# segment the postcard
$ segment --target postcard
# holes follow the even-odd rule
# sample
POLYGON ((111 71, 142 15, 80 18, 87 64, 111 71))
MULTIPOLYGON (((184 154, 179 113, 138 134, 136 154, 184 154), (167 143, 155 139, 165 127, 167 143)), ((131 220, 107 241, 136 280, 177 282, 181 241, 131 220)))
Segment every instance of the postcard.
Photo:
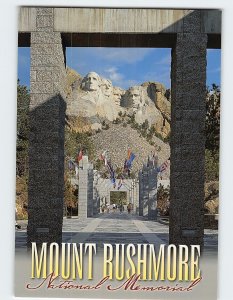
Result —
POLYGON ((219 205, 219 159, 221 76, 221 9, 188 9, 68 7, 19 7, 18 32, 17 132, 15 226, 15 297, 25 297, 129 299, 217 299, 218 235, 219 205))

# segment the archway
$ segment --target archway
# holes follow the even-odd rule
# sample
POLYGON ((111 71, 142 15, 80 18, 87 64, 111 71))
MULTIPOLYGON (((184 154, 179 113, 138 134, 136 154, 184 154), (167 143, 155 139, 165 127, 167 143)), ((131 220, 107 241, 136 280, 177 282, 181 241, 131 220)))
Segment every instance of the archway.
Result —
POLYGON ((132 47, 140 46, 145 47, 172 47, 172 99, 171 170, 170 242, 176 244, 203 244, 204 225, 203 220, 204 178, 204 155, 205 145, 204 141, 205 103, 206 51, 208 47, 220 48, 221 13, 217 11, 155 10, 150 14, 139 9, 127 10, 128 22, 124 23, 125 9, 115 9, 114 13, 109 9, 90 9, 96 13, 90 22, 84 18, 83 8, 26 8, 21 8, 19 33, 19 45, 31 45, 31 95, 30 112, 29 193, 29 203, 28 242, 61 242, 62 237, 64 152, 64 132, 66 100, 64 81, 65 67, 64 51, 66 46, 71 46, 69 38, 71 34, 75 37, 72 41, 79 45, 97 46, 101 40, 101 46, 132 47), (137 13, 143 13, 147 22, 135 22, 137 13), (69 20, 68 10, 72 10, 74 17, 73 21, 69 20), (30 16, 25 23, 25 14, 30 16), (157 26, 162 23, 162 28, 157 26))

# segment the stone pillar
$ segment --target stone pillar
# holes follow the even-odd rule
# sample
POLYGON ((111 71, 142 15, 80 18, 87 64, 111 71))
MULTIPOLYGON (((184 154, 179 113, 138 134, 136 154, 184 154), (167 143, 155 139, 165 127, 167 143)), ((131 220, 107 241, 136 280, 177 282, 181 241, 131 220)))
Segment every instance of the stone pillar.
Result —
POLYGON ((97 176, 98 176, 95 172, 95 176, 93 172, 93 215, 99 214, 98 213, 98 196, 97 183, 98 181, 97 176))
POLYGON ((148 198, 149 196, 148 203, 148 219, 151 220, 156 220, 157 216, 157 170, 155 167, 151 167, 149 170, 148 174, 149 180, 149 193, 148 198))
POLYGON ((143 216, 143 179, 142 170, 140 170, 138 175, 139 179, 139 216, 143 216))
POLYGON ((105 191, 106 199, 106 203, 110 205, 110 199, 111 201, 110 197, 110 193, 109 188, 106 188, 105 191))
POLYGON ((132 189, 133 205, 133 212, 136 213, 138 203, 137 202, 136 186, 136 180, 134 179, 132 179, 132 189))
POLYGON ((79 178, 79 185, 78 214, 79 218, 83 218, 92 217, 93 215, 93 166, 88 162, 88 158, 87 156, 83 156, 82 160, 80 161, 79 178))
POLYGON ((63 209, 64 179, 64 139, 65 111, 66 107, 64 90, 65 78, 65 62, 60 32, 53 32, 53 8, 36 8, 36 28, 34 32, 31 32, 31 60, 30 79, 31 83, 30 90, 31 97, 30 104, 29 166, 28 207, 28 225, 27 229, 28 245, 30 248, 32 242, 36 242, 39 244, 43 242, 54 242, 61 243, 62 239, 63 209))
POLYGON ((97 197, 97 209, 96 214, 99 214, 100 213, 101 203, 101 199, 99 195, 97 197))
POLYGON ((87 217, 93 217, 94 208, 93 191, 93 184, 94 178, 93 169, 93 165, 91 164, 89 164, 88 175, 88 194, 87 205, 88 203, 87 210, 87 217))
POLYGON ((136 180, 135 183, 135 201, 136 211, 135 211, 138 216, 139 214, 139 180, 136 180))
POLYGON ((132 185, 130 181, 129 186, 129 204, 130 202, 133 206, 133 194, 132 185))
POLYGON ((99 175, 97 171, 98 170, 93 171, 93 179, 94 177, 93 186, 93 202, 94 200, 93 207, 93 215, 95 215, 99 214, 100 210, 100 190, 99 175))
POLYGON ((142 171, 139 172, 139 215, 142 216, 148 216, 148 209, 149 191, 149 185, 148 168, 145 166, 144 165, 142 171))
POLYGON ((172 51, 172 70, 171 74, 172 84, 171 88, 172 92, 171 135, 171 194, 169 231, 170 243, 177 244, 196 244, 203 245, 204 226, 203 217, 204 189, 204 171, 205 149, 205 107, 206 85, 206 58, 207 36, 206 34, 201 33, 201 20, 200 11, 193 11, 183 19, 184 24, 183 33, 177 34, 176 44, 172 51))

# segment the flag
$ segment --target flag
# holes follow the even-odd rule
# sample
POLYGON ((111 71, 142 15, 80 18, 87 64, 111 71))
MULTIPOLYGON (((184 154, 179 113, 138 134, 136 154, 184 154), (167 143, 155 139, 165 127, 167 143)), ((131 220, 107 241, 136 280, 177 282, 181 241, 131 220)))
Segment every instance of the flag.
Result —
POLYGON ((167 160, 161 167, 161 171, 159 172, 162 172, 166 170, 169 164, 167 160))
POLYGON ((78 164, 81 159, 82 161, 83 153, 82 155, 82 150, 80 150, 79 153, 76 158, 76 162, 77 160, 78 164))
POLYGON ((106 149, 102 154, 101 152, 100 158, 101 160, 105 160, 106 156, 106 149))
POLYGON ((167 160, 156 170, 161 173, 166 170, 169 165, 169 160, 167 160))
POLYGON ((68 166, 69 170, 75 169, 74 168, 73 161, 71 160, 68 161, 68 166))
POLYGON ((127 168, 130 169, 132 165, 132 163, 135 158, 135 154, 133 152, 132 154, 131 152, 130 157, 127 162, 127 168))
POLYGON ((103 154, 100 154, 100 160, 104 160, 104 158, 103 154))
POLYGON ((123 179, 121 178, 118 182, 118 189, 117 187, 118 191, 121 187, 123 183, 123 179))
POLYGON ((113 172, 113 175, 110 180, 111 180, 111 181, 114 185, 116 181, 115 177, 115 174, 113 172))
POLYGON ((131 153, 131 149, 129 148, 128 147, 127 156, 128 161, 130 158, 131 153))
POLYGON ((106 166, 107 166, 109 158, 108 155, 107 150, 105 150, 100 156, 100 160, 103 160, 105 165, 106 166))
POLYGON ((124 164, 124 169, 123 167, 124 171, 127 171, 127 159, 125 159, 124 164))
POLYGON ((116 186, 116 181, 114 169, 111 174, 110 180, 113 184, 114 190, 116 186))

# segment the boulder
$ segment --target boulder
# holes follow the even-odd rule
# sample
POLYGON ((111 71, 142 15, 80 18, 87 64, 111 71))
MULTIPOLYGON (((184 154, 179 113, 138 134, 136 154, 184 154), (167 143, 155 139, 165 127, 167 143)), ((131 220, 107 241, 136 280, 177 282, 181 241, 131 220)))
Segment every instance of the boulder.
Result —
POLYGON ((212 214, 216 214, 218 213, 219 201, 219 183, 220 182, 216 181, 205 182, 205 202, 204 207, 207 213, 212 214))
POLYGON ((205 185, 205 201, 207 201, 212 198, 214 198, 219 195, 219 182, 217 181, 209 181, 211 182, 206 182, 205 185))
POLYGON ((210 214, 217 214, 219 213, 218 209, 219 211, 219 198, 217 197, 215 198, 214 198, 205 202, 204 207, 207 213, 210 214))

